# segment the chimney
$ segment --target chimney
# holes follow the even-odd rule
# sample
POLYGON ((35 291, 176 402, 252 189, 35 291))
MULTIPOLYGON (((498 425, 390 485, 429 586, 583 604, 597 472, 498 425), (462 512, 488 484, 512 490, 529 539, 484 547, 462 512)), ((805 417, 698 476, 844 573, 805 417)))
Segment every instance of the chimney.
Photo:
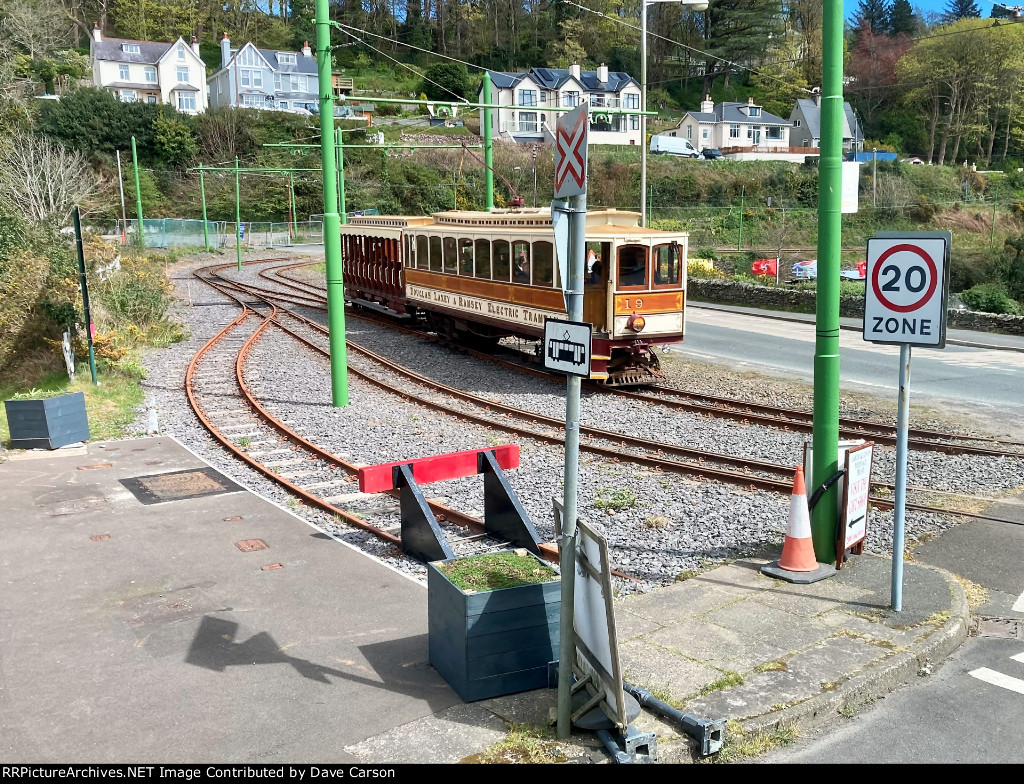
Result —
POLYGON ((312 51, 309 45, 308 41, 304 41, 304 43, 301 51, 302 51, 303 56, 308 57, 312 57, 312 51))
POLYGON ((196 56, 200 58, 200 50, 199 43, 196 36, 192 36, 191 43, 191 47, 196 56))
POLYGON ((753 99, 752 97, 748 97, 748 106, 753 106, 754 104, 753 99))
POLYGON ((579 63, 573 62, 570 66, 569 70, 571 74, 575 79, 580 80, 581 78, 581 69, 579 63))
POLYGON ((714 104, 709 94, 706 94, 702 100, 700 109, 701 113, 714 113, 714 104))
POLYGON ((221 42, 221 61, 222 59, 221 67, 226 68, 231 57, 231 44, 227 32, 224 32, 221 42))
POLYGON ((597 69, 597 73, 598 81, 603 84, 608 82, 609 76, 609 72, 607 67, 605 63, 601 63, 597 69))
POLYGON ((818 86, 812 89, 813 96, 814 95, 815 104, 819 109, 821 106, 821 90, 818 86))
POLYGON ((98 43, 102 42, 102 34, 98 22, 94 22, 94 27, 92 31, 93 40, 98 43))

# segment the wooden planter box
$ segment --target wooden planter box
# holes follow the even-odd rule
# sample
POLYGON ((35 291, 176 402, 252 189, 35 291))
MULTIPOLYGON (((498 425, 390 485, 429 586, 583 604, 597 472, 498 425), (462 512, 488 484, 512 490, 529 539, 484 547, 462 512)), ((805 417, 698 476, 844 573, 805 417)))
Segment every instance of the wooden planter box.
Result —
POLYGON ((11 447, 23 449, 42 448, 54 449, 81 441, 87 441, 90 437, 84 395, 81 391, 50 398, 37 400, 6 400, 5 407, 9 427, 11 447))
POLYGON ((438 569, 436 563, 428 563, 428 636, 429 662, 446 680, 464 701, 469 702, 548 686, 548 663, 558 659, 560 606, 560 582, 558 578, 548 582, 467 594, 456 586, 438 569))

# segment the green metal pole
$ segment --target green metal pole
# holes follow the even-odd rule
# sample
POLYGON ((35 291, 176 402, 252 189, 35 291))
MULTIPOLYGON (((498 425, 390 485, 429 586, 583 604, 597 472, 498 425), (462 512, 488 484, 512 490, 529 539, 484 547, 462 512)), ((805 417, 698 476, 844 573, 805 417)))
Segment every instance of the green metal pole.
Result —
POLYGON ((737 251, 741 250, 744 206, 745 192, 745 187, 741 185, 741 207, 739 215, 739 225, 737 247, 737 251))
POLYGON ((75 206, 73 212, 73 217, 80 276, 80 282, 83 299, 83 304, 91 377, 93 384, 98 386, 97 374, 95 361, 90 304, 87 281, 79 207, 75 206))
POLYGON ((143 226, 143 215, 138 162, 136 147, 136 140, 134 136, 131 139, 131 145, 134 175, 137 216, 137 237, 140 249, 145 249, 143 226))
MULTIPOLYGON (((493 143, 492 132, 492 110, 486 107, 483 111, 483 124, 485 170, 485 208, 488 212, 494 208, 493 143)), ((488 72, 484 72, 482 87, 483 103, 488 106, 491 102, 491 80, 488 72)))
MULTIPOLYGON (((813 447, 812 475, 809 490, 810 494, 836 472, 838 464, 840 362, 839 349, 840 324, 839 319, 841 240, 842 142, 843 103, 843 0, 823 0, 823 66, 819 171, 818 233, 816 317, 816 339, 814 360, 813 447)), ((834 484, 819 500, 813 511, 811 525, 815 554, 819 562, 834 563, 838 484, 834 484)))
POLYGON ((337 174, 338 204, 340 216, 340 222, 342 225, 347 224, 347 209, 345 189, 344 170, 344 146, 341 142, 341 129, 336 129, 336 152, 337 174))
POLYGON ((294 237, 297 232, 297 225, 296 204, 294 186, 294 174, 289 171, 289 185, 291 205, 292 227, 292 236, 294 237))
POLYGON ((990 229, 990 250, 994 249, 994 236, 996 220, 996 215, 997 203, 994 197, 993 204, 992 215, 990 229))
POLYGON ((241 273, 242 267, 241 233, 240 212, 240 191, 239 168, 239 159, 237 155, 235 158, 235 186, 236 208, 236 247, 237 269, 241 273))
POLYGON ((207 208, 205 196, 205 190, 203 164, 199 164, 201 198, 204 241, 205 251, 209 252, 210 248, 207 218, 207 208))
POLYGON ((332 403, 336 408, 348 405, 347 363, 345 329, 343 270, 340 239, 339 196, 336 180, 338 170, 336 166, 335 133, 331 71, 329 0, 316 0, 316 56, 318 72, 319 102, 319 113, 321 132, 321 154, 324 212, 323 233, 325 250, 332 390, 332 403))

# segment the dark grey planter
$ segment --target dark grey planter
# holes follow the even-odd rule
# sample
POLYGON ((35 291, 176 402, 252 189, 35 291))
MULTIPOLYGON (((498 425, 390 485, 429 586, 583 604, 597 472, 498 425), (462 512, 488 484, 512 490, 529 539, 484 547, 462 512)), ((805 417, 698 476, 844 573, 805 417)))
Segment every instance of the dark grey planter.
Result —
POLYGON ((558 658, 560 605, 560 582, 558 578, 548 582, 475 593, 466 593, 449 581, 436 564, 428 562, 428 636, 429 662, 446 680, 463 700, 467 702, 545 687, 548 683, 548 664, 558 658))
POLYGON ((90 436, 84 396, 81 391, 38 400, 6 400, 5 407, 9 427, 11 447, 23 449, 42 448, 54 449, 70 444, 88 440, 90 436))

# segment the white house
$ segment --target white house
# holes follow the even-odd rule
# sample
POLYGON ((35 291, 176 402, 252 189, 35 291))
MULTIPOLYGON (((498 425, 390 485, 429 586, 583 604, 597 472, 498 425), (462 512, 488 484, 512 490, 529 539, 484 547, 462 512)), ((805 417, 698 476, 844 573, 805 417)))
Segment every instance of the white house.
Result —
POLYGON ((199 46, 194 36, 190 46, 181 38, 174 42, 153 42, 103 37, 97 23, 94 27, 89 49, 94 84, 113 92, 121 101, 169 104, 182 112, 194 114, 204 111, 208 105, 205 65, 199 55, 199 46))
POLYGON ((488 72, 492 82, 491 102, 501 107, 492 111, 492 130, 503 137, 519 143, 552 141, 558 113, 544 110, 559 107, 575 107, 586 101, 590 106, 589 144, 641 145, 640 114, 609 114, 601 111, 607 108, 640 110, 640 86, 632 77, 622 72, 612 72, 602 63, 596 71, 582 71, 577 63, 568 69, 533 68, 527 73, 488 72), (528 107, 516 109, 511 106, 528 107))
POLYGON ((785 154, 790 146, 789 134, 791 123, 787 120, 766 112, 750 98, 746 104, 735 102, 713 103, 708 95, 701 104, 700 111, 686 113, 674 129, 667 131, 663 135, 686 138, 697 149, 716 148, 733 157, 739 155, 764 157, 765 153, 785 154))
POLYGON ((318 112, 318 78, 316 61, 308 42, 299 52, 261 49, 249 42, 234 51, 226 32, 221 42, 221 65, 208 79, 211 105, 215 107, 270 109, 318 112))
MULTIPOLYGON (((793 127, 791 134, 794 146, 820 147, 821 92, 816 89, 814 99, 797 99, 790 117, 793 127)), ((864 134, 850 103, 843 102, 843 152, 858 151, 863 149, 864 134)))

